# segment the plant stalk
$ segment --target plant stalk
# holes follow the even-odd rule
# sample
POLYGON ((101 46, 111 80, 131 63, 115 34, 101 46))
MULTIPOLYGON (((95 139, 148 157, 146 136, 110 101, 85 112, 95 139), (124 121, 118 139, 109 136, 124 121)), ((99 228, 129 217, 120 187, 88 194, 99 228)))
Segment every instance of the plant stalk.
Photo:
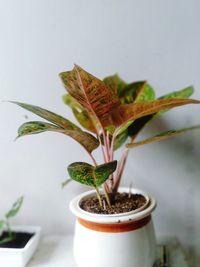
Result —
POLYGON ((102 206, 103 208, 103 205, 100 193, 98 187, 95 187, 97 195, 98 200, 101 208, 102 206))

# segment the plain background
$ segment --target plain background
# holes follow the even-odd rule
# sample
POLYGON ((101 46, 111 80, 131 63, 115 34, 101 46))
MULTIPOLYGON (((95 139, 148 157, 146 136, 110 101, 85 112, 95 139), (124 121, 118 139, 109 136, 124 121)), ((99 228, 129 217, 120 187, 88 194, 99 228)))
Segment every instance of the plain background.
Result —
MULTIPOLYGON (((147 79, 157 91, 158 96, 193 84, 196 89, 194 97, 200 99, 200 0, 170 0, 166 1, 152 0, 128 1, 110 0, 36 0, 32 1, 26 0, 0 0, 0 100, 16 100, 38 105, 73 119, 71 112, 62 102, 61 97, 65 91, 58 77, 59 72, 71 69, 74 62, 101 78, 118 72, 127 82, 147 79)), ((70 184, 65 190, 61 190, 61 182, 68 178, 66 169, 68 164, 74 161, 88 161, 89 159, 81 147, 66 137, 55 133, 49 133, 27 137, 14 142, 19 125, 28 120, 37 120, 37 117, 9 103, 0 102, 0 216, 4 213, 19 195, 23 194, 25 198, 24 206, 14 223, 21 224, 42 225, 45 234, 72 234, 74 219, 67 208, 70 199, 87 188, 74 183, 70 184)), ((147 191, 158 199, 158 207, 154 214, 157 235, 177 236, 187 248, 190 255, 197 264, 200 254, 200 214, 199 210, 200 196, 200 131, 194 131, 171 140, 142 147, 131 151, 122 185, 128 185, 132 181, 134 186, 147 191)), ((200 123, 200 106, 187 106, 172 110, 144 130, 140 138, 166 130, 200 123)), ((101 157, 96 153, 98 160, 101 157)))

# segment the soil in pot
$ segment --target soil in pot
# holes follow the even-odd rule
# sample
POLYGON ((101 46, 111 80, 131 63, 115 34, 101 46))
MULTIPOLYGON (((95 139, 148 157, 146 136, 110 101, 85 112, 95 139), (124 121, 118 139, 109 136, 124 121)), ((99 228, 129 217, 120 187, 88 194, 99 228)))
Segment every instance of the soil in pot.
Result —
POLYGON ((146 201, 145 197, 143 195, 139 194, 119 193, 117 193, 115 198, 115 202, 109 207, 107 204, 106 199, 104 195, 101 196, 103 204, 104 204, 102 208, 100 205, 97 197, 95 196, 90 197, 84 200, 80 203, 80 207, 84 210, 91 213, 100 214, 116 214, 128 212, 135 210, 145 205, 146 201))
MULTIPOLYGON (((14 237, 13 240, 6 242, 2 244, 0 244, 0 248, 15 248, 20 249, 25 247, 28 242, 34 235, 34 233, 17 232, 15 232, 13 233, 14 237)), ((8 237, 8 232, 4 231, 2 235, 1 236, 1 240, 2 240, 7 237, 8 237)))

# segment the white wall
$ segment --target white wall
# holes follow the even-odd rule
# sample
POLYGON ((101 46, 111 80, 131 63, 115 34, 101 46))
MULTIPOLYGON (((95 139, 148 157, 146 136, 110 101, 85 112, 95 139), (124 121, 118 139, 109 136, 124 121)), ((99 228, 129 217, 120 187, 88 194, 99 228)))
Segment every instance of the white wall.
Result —
MULTIPOLYGON (((91 0, 33 0, 0 0, 0 100, 16 100, 36 104, 72 118, 70 111, 62 104, 61 99, 64 90, 58 77, 60 71, 71 69, 74 61, 100 78, 117 72, 127 81, 146 79, 156 88, 159 95, 193 84, 196 88, 195 98, 200 98, 200 55, 199 51, 200 43, 200 0, 189 0, 147 1, 91 0)), ((60 183, 67 177, 66 167, 70 162, 89 160, 81 148, 66 137, 48 133, 30 137, 13 142, 18 126, 25 121, 38 119, 37 117, 9 103, 1 102, 0 107, 0 194, 1 198, 0 213, 1 215, 21 193, 26 197, 22 212, 16 219, 15 223, 34 224, 41 224, 45 233, 72 233, 74 219, 68 209, 69 200, 78 193, 84 190, 76 183, 61 191, 60 183)), ((200 132, 196 131, 172 140, 146 146, 131 152, 127 166, 123 184, 128 186, 132 179, 136 187, 140 187, 155 195, 159 202, 155 217, 157 234, 177 235, 189 247, 189 251, 192 255, 200 249, 199 212, 200 190, 200 137, 200 132)), ((143 137, 171 128, 200 123, 200 106, 188 106, 171 111, 143 132, 143 137)))

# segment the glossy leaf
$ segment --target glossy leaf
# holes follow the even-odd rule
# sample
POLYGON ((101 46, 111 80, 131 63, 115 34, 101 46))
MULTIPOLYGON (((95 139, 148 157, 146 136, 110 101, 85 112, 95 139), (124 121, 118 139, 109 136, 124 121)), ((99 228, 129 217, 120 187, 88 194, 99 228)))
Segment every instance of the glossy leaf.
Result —
POLYGON ((117 127, 121 127, 122 126, 126 123, 131 120, 133 120, 158 112, 165 109, 172 108, 188 104, 199 104, 200 102, 200 101, 191 99, 169 99, 165 100, 157 100, 149 102, 130 104, 125 104, 120 106, 114 110, 111 114, 111 120, 113 125, 117 127))
POLYGON ((103 184, 108 178, 116 169, 117 165, 117 161, 114 161, 100 165, 95 168, 95 182, 96 186, 99 186, 103 184))
POLYGON ((16 104, 19 106, 47 120, 64 129, 66 128, 68 129, 75 130, 79 130, 81 129, 70 121, 61 116, 56 114, 52 112, 37 106, 27 104, 19 102, 13 101, 10 102, 16 104))
POLYGON ((9 219, 12 217, 16 216, 16 215, 19 211, 23 203, 23 198, 24 200, 23 196, 21 197, 13 204, 11 208, 6 214, 6 218, 9 219))
POLYGON ((105 182, 108 178, 110 174, 112 174, 115 170, 117 165, 117 161, 113 161, 105 164, 100 165, 96 167, 84 162, 77 162, 73 163, 68 166, 68 172, 71 178, 72 179, 78 182, 95 188, 99 186, 105 182))
POLYGON ((71 71, 61 73, 60 76, 64 84, 70 95, 76 99, 84 108, 97 117, 102 124, 108 126, 109 124, 109 114, 112 109, 120 104, 119 99, 116 93, 112 90, 102 81, 87 72, 81 68, 79 66, 75 65, 74 69, 71 71))
POLYGON ((143 145, 148 144, 159 141, 166 139, 191 130, 200 129, 200 125, 199 125, 191 127, 185 128, 184 128, 176 130, 172 130, 166 131, 157 135, 154 136, 138 142, 131 143, 126 145, 127 148, 134 148, 143 145))
POLYGON ((33 121, 31 122, 27 122, 21 125, 19 129, 18 130, 18 138, 27 135, 36 134, 48 131, 51 131, 61 133, 66 135, 72 138, 76 141, 81 145, 90 153, 94 150, 99 146, 99 142, 97 138, 90 134, 81 130, 71 130, 71 127, 69 130, 67 129, 60 128, 52 124, 51 124, 44 122, 37 121, 33 121))
POLYGON ((95 187, 94 172, 94 166, 91 165, 87 163, 83 162, 77 162, 70 164, 68 167, 68 172, 71 178, 72 179, 80 183, 90 186, 95 187))

